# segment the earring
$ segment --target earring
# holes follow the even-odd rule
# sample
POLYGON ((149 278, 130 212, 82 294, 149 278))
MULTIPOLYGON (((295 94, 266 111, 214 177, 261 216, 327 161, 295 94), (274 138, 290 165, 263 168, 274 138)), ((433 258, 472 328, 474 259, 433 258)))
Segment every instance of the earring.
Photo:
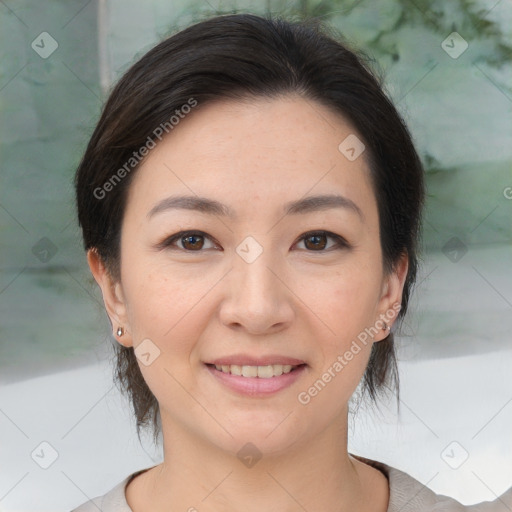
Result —
POLYGON ((390 331, 390 326, 388 326, 386 322, 382 322, 384 323, 383 330, 387 330, 390 331))
POLYGON ((120 337, 123 336, 124 332, 124 331, 122 327, 118 327, 116 334, 120 337))

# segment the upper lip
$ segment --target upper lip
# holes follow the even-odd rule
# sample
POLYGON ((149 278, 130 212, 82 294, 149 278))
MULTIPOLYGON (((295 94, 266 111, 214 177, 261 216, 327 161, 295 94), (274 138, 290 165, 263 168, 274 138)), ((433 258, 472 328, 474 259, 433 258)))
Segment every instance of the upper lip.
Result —
POLYGON ((302 360, 281 355, 254 356, 243 354, 237 354, 229 356, 221 357, 206 363, 220 366, 225 365, 254 366, 281 365, 286 365, 297 366, 306 363, 302 360))

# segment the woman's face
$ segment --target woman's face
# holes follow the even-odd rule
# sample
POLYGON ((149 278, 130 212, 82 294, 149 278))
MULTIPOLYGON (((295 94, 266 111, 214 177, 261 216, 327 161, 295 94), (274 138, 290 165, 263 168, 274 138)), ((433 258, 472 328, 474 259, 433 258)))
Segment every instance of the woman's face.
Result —
POLYGON ((121 236, 121 278, 107 302, 114 326, 121 325, 127 332, 119 341, 135 347, 139 365, 147 384, 159 402, 164 431, 181 432, 235 453, 249 441, 262 452, 275 453, 297 443, 304 443, 327 428, 338 428, 346 422, 346 404, 365 371, 372 344, 388 335, 382 328, 382 318, 392 325, 407 269, 405 261, 391 276, 383 273, 377 206, 366 161, 353 128, 338 115, 318 103, 293 96, 277 99, 255 99, 245 102, 224 101, 198 107, 155 147, 134 176, 127 202, 121 236))

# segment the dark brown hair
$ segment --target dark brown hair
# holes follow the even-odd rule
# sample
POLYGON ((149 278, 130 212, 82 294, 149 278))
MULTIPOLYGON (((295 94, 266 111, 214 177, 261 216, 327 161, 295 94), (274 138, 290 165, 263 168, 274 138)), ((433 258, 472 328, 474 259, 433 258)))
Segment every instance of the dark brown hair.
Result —
MULTIPOLYGON (((125 165, 142 147, 155 139, 155 131, 193 99, 199 106, 221 99, 245 99, 253 97, 274 97, 294 93, 318 102, 340 114, 351 123, 366 146, 365 156, 369 165, 378 208, 384 269, 389 272, 405 252, 408 256, 409 266, 404 288, 399 319, 406 313, 411 289, 416 277, 418 261, 417 249, 420 236, 421 214, 424 198, 423 169, 405 123, 383 91, 379 80, 370 69, 363 54, 350 49, 340 36, 314 20, 291 21, 248 14, 235 14, 215 17, 191 26, 164 40, 148 52, 127 71, 111 92, 76 173, 75 183, 79 223, 82 229, 85 249, 95 249, 114 278, 120 279, 120 235, 128 188, 138 166, 132 160, 133 170, 125 165)), ((155 441, 159 432, 159 404, 142 377, 133 349, 114 343, 117 359, 116 378, 131 399, 137 422, 137 432, 152 422, 155 441)), ((384 340, 373 344, 369 362, 361 384, 375 403, 378 393, 393 385, 398 398, 399 387, 393 332, 384 340)))

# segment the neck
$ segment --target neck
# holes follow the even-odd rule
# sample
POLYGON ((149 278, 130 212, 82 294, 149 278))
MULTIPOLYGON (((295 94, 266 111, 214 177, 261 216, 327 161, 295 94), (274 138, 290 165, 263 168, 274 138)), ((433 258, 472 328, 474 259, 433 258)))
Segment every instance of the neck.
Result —
MULTIPOLYGON (((143 489, 137 492, 144 507, 131 507, 136 511, 149 508, 154 511, 169 510, 169 505, 174 510, 209 512, 219 511, 230 512, 241 510, 248 512, 258 512, 269 509, 290 512, 300 510, 330 512, 350 511, 357 512, 370 509, 367 485, 376 471, 353 458, 347 453, 347 423, 345 415, 345 420, 326 429, 311 439, 297 442, 284 453, 264 453, 256 463, 247 458, 247 466, 238 458, 236 453, 230 453, 162 419, 164 438, 164 462, 149 471, 143 489)), ((385 505, 377 510, 387 510, 385 505)))

